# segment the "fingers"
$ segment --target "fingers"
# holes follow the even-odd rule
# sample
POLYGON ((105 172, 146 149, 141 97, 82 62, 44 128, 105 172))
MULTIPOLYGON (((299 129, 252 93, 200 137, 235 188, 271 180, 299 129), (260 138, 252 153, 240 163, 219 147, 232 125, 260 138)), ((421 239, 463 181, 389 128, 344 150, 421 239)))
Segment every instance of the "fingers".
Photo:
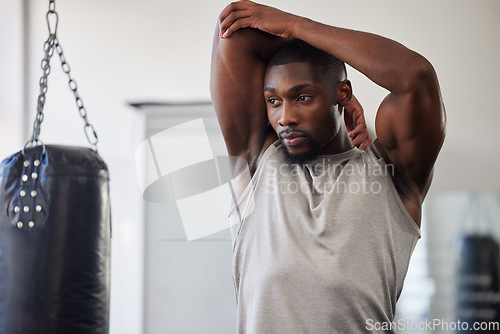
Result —
POLYGON ((352 110, 352 112, 357 111, 355 110, 360 110, 362 114, 363 110, 363 109, 360 103, 357 99, 355 95, 352 95, 352 96, 351 100, 347 106, 348 108, 352 110))
POLYGON ((349 135, 354 146, 366 151, 368 149, 372 142, 372 140, 370 136, 367 128, 365 124, 363 122, 362 124, 358 124, 355 129, 349 132, 349 135))
POLYGON ((364 151, 367 151, 371 145, 372 143, 372 141, 370 137, 367 137, 369 138, 358 147, 358 148, 364 151))
POLYGON ((248 27, 260 30, 269 34, 285 38, 290 38, 294 36, 293 28, 299 17, 289 13, 284 12, 272 7, 252 2, 248 0, 243 0, 238 2, 234 2, 224 9, 220 16, 220 23, 219 21, 220 31, 219 33, 222 38, 229 38, 233 32, 239 29, 248 27))
POLYGON ((370 136, 367 128, 362 106, 361 105, 353 94, 351 101, 345 108, 344 113, 346 127, 349 132, 349 136, 353 144, 358 148, 366 151, 372 143, 372 140, 370 136))
POLYGON ((366 135, 368 135, 368 132, 365 124, 358 124, 355 129, 349 132, 349 136, 354 145, 354 142, 357 138, 358 140, 358 144, 365 140, 366 139, 366 135))
POLYGON ((348 131, 353 131, 355 127, 355 124, 353 120, 352 114, 351 114, 346 110, 344 110, 344 120, 346 127, 348 131))
POLYGON ((240 10, 242 11, 233 12, 223 21, 220 27, 220 38, 229 38, 233 32, 243 28, 251 27, 251 22, 250 17, 252 12, 248 10, 240 10))
POLYGON ((219 17, 219 23, 220 29, 219 34, 221 38, 225 38, 229 37, 235 31, 241 28, 248 27, 248 22, 237 22, 238 21, 249 17, 254 13, 251 11, 251 7, 256 4, 248 0, 243 0, 229 4, 221 13, 219 17), (236 21, 237 23, 235 26, 236 21))
POLYGON ((241 0, 243 1, 236 1, 231 3, 225 7, 219 16, 219 21, 222 22, 231 12, 241 10, 246 8, 251 1, 241 0))
POLYGON ((345 112, 344 118, 346 126, 348 130, 349 131, 353 131, 360 126, 365 126, 366 124, 364 116, 362 110, 357 109, 349 112, 345 112))
POLYGON ((367 131, 364 132, 359 134, 356 137, 352 138, 352 144, 358 147, 363 143, 369 138, 369 135, 367 131))
POLYGON ((372 142, 372 140, 368 132, 366 134, 366 139, 360 144, 357 147, 362 150, 367 151, 370 146, 371 146, 372 142))
POLYGON ((352 111, 352 115, 353 119, 356 124, 363 123, 365 122, 363 110, 362 108, 357 108, 352 111))
POLYGON ((256 5, 258 4, 254 2, 249 0, 241 0, 239 1, 235 1, 227 5, 223 10, 219 16, 219 17, 221 21, 227 17, 232 11, 244 9, 250 7, 248 6, 256 5))
POLYGON ((366 150, 365 151, 369 148, 372 143, 371 137, 367 131, 366 131, 353 138, 352 141, 353 145, 357 147, 362 150, 366 150))
POLYGON ((359 102, 353 94, 350 102, 345 106, 344 111, 344 117, 346 126, 349 131, 353 131, 355 127, 359 124, 365 124, 364 116, 363 113, 363 109, 359 102))

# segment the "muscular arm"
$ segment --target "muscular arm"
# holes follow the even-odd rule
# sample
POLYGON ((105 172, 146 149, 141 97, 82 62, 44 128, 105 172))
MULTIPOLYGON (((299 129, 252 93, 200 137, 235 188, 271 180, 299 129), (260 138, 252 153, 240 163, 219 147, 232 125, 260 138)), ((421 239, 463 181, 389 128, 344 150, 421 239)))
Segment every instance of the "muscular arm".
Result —
POLYGON ((219 25, 217 25, 213 46, 210 87, 212 98, 228 151, 229 155, 242 157, 246 159, 252 171, 256 168, 257 160, 264 147, 274 133, 268 122, 265 101, 263 95, 263 81, 267 62, 274 53, 287 40, 253 29, 242 29, 235 32, 231 38, 221 39, 219 35, 219 25))
POLYGON ((378 137, 378 145, 391 163, 395 166, 401 183, 400 191, 411 190, 424 197, 428 188, 433 166, 444 139, 445 114, 437 78, 433 67, 424 57, 396 42, 373 34, 328 26, 305 19, 299 19, 295 35, 315 46, 333 54, 361 72, 377 84, 389 90, 389 94, 380 105, 376 118, 376 130, 378 137))
POLYGON ((246 0, 233 3, 221 15, 221 33, 225 38, 230 37, 237 30, 246 27, 252 27, 284 38, 298 38, 337 57, 364 74, 377 84, 389 90, 390 94, 384 100, 380 106, 376 118, 376 130, 378 137, 378 146, 386 157, 395 167, 396 172, 395 183, 405 204, 414 218, 419 221, 420 205, 427 191, 432 175, 432 169, 444 139, 445 112, 436 75, 432 66, 424 57, 396 42, 380 36, 368 33, 329 26, 281 11, 271 7, 260 5, 246 0))

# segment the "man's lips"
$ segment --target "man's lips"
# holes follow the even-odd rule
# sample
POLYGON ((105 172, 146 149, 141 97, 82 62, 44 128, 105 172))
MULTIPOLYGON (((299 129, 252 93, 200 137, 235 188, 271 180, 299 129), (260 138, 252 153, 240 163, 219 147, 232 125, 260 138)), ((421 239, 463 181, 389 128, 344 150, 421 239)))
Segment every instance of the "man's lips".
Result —
POLYGON ((293 132, 284 132, 280 134, 280 136, 286 146, 293 147, 300 145, 306 138, 306 136, 304 133, 296 131, 291 131, 293 132))

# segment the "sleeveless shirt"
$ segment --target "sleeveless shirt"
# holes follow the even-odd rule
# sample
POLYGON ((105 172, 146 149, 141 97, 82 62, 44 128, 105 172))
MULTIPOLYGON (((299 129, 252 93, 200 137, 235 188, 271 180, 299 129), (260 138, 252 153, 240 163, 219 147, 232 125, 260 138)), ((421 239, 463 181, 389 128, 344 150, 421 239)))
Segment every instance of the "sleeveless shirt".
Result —
POLYGON ((388 324, 394 320, 396 302, 401 292, 411 254, 420 236, 420 230, 405 208, 391 180, 391 169, 378 154, 374 145, 366 152, 354 148, 341 154, 323 155, 304 165, 292 164, 286 161, 282 145, 278 140, 266 150, 255 173, 237 201, 229 216, 233 234, 233 278, 237 304, 238 334, 367 333, 370 323, 388 324))

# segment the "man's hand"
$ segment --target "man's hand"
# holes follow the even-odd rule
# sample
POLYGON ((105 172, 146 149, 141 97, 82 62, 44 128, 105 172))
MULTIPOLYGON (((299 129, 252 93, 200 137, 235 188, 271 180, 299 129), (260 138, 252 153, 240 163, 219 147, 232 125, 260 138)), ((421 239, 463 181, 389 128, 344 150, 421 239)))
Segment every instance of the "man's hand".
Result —
POLYGON ((363 109, 359 102, 353 94, 351 102, 345 106, 344 111, 344 118, 347 129, 349 132, 349 136, 353 144, 360 149, 365 151, 369 148, 372 143, 372 140, 367 129, 365 120, 364 115, 363 109))
POLYGON ((230 4, 223 10, 219 18, 220 28, 220 38, 229 38, 233 32, 239 29, 246 28, 254 28, 282 38, 293 38, 293 28, 296 22, 301 17, 288 13, 284 12, 275 8, 255 3, 248 0, 241 0, 230 4))

